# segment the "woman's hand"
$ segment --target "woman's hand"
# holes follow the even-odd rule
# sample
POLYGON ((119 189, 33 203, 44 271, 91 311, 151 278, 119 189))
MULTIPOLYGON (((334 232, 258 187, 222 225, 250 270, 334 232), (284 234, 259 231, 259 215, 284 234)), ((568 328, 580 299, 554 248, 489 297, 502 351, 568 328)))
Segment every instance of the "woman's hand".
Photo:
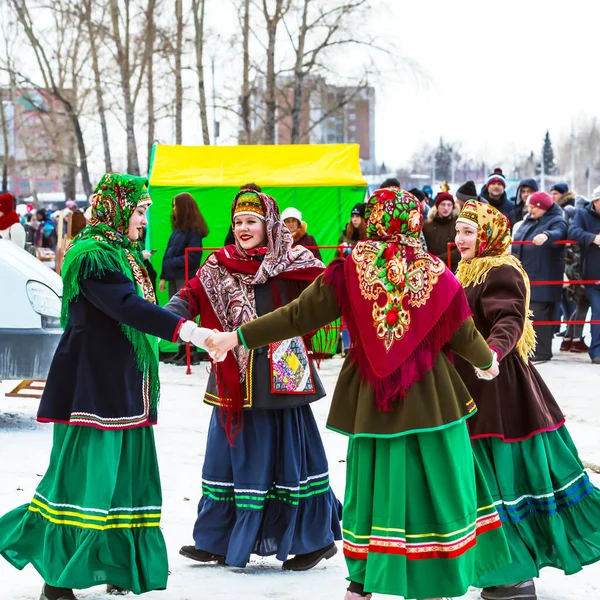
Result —
POLYGON ((549 237, 546 233, 541 233, 536 235, 533 239, 533 243, 538 246, 542 245, 548 241, 549 237))
POLYGON ((483 380, 491 380, 499 375, 499 364, 496 352, 492 350, 493 358, 492 366, 485 370, 480 369, 476 368, 475 371, 477 377, 483 380))
POLYGON ((227 353, 238 345, 237 331, 232 332, 221 332, 215 333, 209 337, 206 341, 207 346, 209 351, 216 361, 219 361, 223 359, 227 353))
POLYGON ((151 258, 152 254, 151 252, 147 250, 143 250, 142 253, 144 260, 148 260, 151 258))
POLYGON ((161 292, 165 292, 166 290, 166 283, 164 279, 160 279, 159 284, 159 289, 161 292))

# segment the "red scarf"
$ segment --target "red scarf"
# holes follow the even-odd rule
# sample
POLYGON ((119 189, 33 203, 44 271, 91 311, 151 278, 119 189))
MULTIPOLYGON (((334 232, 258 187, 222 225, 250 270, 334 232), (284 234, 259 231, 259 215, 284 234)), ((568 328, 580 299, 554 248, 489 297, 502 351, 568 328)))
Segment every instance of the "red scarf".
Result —
POLYGON ((18 214, 14 209, 14 196, 9 193, 0 194, 0 212, 4 213, 2 217, 0 217, 0 230, 6 230, 15 224, 20 223, 20 218, 18 214))

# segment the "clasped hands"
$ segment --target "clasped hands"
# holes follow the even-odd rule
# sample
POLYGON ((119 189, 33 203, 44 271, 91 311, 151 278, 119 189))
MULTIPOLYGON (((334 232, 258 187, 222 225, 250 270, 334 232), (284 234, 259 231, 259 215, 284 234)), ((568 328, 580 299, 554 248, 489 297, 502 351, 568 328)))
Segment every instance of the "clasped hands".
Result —
POLYGON ((197 347, 207 351, 212 360, 216 362, 222 362, 225 358, 228 351, 234 348, 237 344, 237 332, 221 332, 198 326, 194 321, 188 320, 182 324, 179 333, 179 338, 184 342, 191 343, 197 347))
POLYGON ((492 349, 493 361, 491 367, 485 370, 475 368, 475 372, 477 377, 483 380, 491 380, 498 376, 499 372, 499 363, 497 353, 492 349))

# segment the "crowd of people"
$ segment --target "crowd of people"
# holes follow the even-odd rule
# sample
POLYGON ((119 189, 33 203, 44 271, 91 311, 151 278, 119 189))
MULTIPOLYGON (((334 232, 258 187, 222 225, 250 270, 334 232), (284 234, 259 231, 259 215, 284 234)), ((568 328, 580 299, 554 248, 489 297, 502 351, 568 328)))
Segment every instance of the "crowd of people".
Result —
MULTIPOLYGON (((554 566, 569 575, 600 559, 600 491, 588 480, 556 400, 533 364, 551 355, 552 328, 530 320, 553 320, 562 300, 592 306, 592 318, 600 318, 600 286, 579 284, 564 298, 562 285, 530 285, 533 280, 600 279, 600 187, 582 207, 561 183, 547 195, 530 179, 519 186, 519 203, 507 200, 503 173, 496 169, 479 195, 473 182, 464 183, 456 192, 404 191, 397 179, 388 180, 364 202, 353 206, 336 258, 325 267, 299 209, 280 210, 277 201, 254 184, 244 185, 232 200, 230 242, 204 259, 199 249, 190 263, 195 273, 186 283, 183 271, 185 248, 200 248, 209 229, 192 195, 183 192, 173 198, 171 232, 158 281, 171 298, 165 308, 157 306, 148 253, 142 242, 151 202, 146 178, 114 173, 104 174, 95 191, 85 227, 72 240, 63 260, 62 338, 51 367, 36 418, 55 427, 49 467, 30 501, 0 518, 0 554, 19 570, 31 563, 44 580, 41 600, 76 600, 75 590, 105 584, 112 595, 165 589, 168 584, 167 551, 160 526, 162 497, 153 433, 160 397, 158 338, 203 349, 213 362, 206 389, 198 390, 212 410, 202 473, 202 491, 191 545, 183 545, 179 553, 194 562, 245 567, 253 555, 277 557, 285 570, 305 571, 334 556, 340 539, 349 574, 345 600, 369 599, 376 593, 428 600, 462 596, 471 585, 480 587, 483 600, 537 599, 534 580, 543 567, 554 566), (343 507, 330 485, 328 461, 311 405, 326 396, 315 361, 314 344, 325 327, 341 317, 345 325, 347 354, 332 399, 326 427, 349 438, 343 507), (578 247, 557 244, 571 236, 578 247), (455 243, 446 266, 449 242, 455 243)), ((12 212, 0 196, 0 224, 9 239, 20 237, 12 212)), ((592 325, 591 360, 600 364, 600 327, 592 325)), ((571 328, 563 349, 583 348, 582 330, 571 328)))

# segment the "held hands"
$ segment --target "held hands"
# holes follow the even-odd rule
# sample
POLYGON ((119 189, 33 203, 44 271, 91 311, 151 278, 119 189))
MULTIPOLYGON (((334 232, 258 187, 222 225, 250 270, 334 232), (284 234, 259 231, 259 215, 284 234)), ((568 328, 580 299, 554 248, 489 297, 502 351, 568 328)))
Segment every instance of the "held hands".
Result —
POLYGON ((498 376, 499 372, 499 364, 496 352, 492 350, 493 357, 493 361, 491 366, 489 369, 483 370, 475 368, 475 372, 478 378, 485 380, 491 380, 498 376))
POLYGON ((210 357, 217 362, 221 362, 226 357, 216 357, 214 352, 209 349, 207 343, 209 336, 213 335, 213 331, 206 328, 198 327, 194 321, 189 320, 182 324, 179 332, 179 336, 182 341, 187 343, 189 342, 198 347, 208 352, 210 357))
POLYGON ((216 361, 220 361, 224 360, 228 352, 238 345, 237 331, 232 332, 216 332, 209 337, 206 343, 209 351, 216 361))

